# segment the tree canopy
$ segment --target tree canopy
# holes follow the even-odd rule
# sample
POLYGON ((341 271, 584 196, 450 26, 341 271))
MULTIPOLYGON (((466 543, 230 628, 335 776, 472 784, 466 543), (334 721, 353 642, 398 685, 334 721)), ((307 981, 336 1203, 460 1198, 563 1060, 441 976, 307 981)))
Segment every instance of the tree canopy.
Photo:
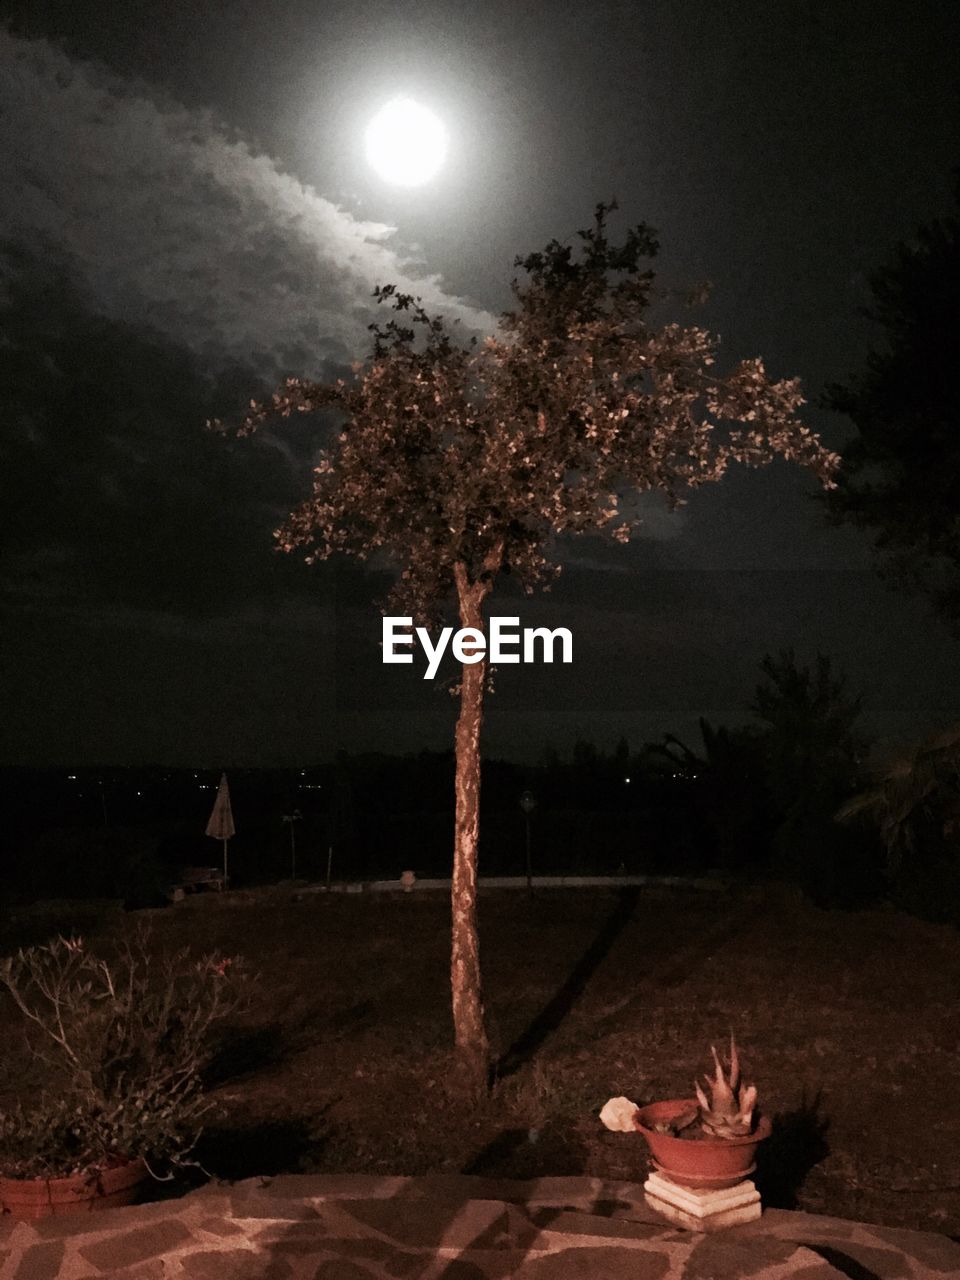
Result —
MULTIPOLYGON (((879 339, 869 351, 864 369, 846 385, 832 385, 826 393, 827 405, 852 419, 858 433, 843 450, 837 488, 822 497, 833 523, 849 522, 871 532, 882 572, 896 583, 925 593, 946 620, 960 628, 960 386, 956 375, 960 364, 960 221, 955 213, 921 228, 912 244, 902 243, 871 280, 872 302, 863 312, 875 325, 879 339)), ((960 202, 960 173, 955 194, 960 202)))
POLYGON ((658 489, 673 506, 699 485, 720 479, 733 461, 759 467, 778 455, 806 466, 829 486, 837 459, 796 416, 803 401, 797 379, 770 381, 760 359, 744 360, 723 376, 716 372, 716 342, 704 329, 670 324, 655 330, 646 323, 653 273, 646 265, 658 249, 652 230, 643 225, 630 229, 621 245, 609 243, 606 223, 612 206, 600 204, 591 229, 580 232, 582 254, 554 240, 543 251, 515 260, 525 275, 512 283, 516 307, 502 317, 500 329, 478 344, 457 344, 441 317, 427 315, 418 300, 384 285, 376 295, 395 312, 386 323, 373 325, 373 355, 354 380, 322 384, 291 377, 266 403, 253 405, 243 428, 251 431, 267 416, 336 407, 347 422, 316 468, 312 493, 276 534, 283 549, 305 548, 312 559, 342 552, 362 557, 384 552, 400 574, 390 605, 429 618, 456 585, 457 565, 470 581, 508 571, 529 591, 558 570, 551 553, 555 536, 598 528, 625 542, 641 523, 626 495, 658 489))

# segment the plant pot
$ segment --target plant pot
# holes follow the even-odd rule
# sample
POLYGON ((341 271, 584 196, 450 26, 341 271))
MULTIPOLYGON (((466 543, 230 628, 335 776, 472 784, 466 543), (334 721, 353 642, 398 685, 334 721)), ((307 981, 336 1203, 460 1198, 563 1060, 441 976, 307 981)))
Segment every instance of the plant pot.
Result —
POLYGON ((645 1138, 657 1170, 674 1183, 691 1188, 718 1189, 734 1186, 748 1177, 755 1167, 755 1155, 758 1144, 770 1135, 772 1126, 768 1117, 760 1116, 753 1134, 739 1138, 730 1139, 708 1138, 684 1138, 655 1131, 653 1125, 668 1122, 698 1106, 695 1100, 682 1099, 652 1103, 638 1110, 635 1120, 637 1129, 645 1138))
POLYGON ((0 1202, 3 1212, 19 1219, 32 1219, 81 1213, 130 1204, 135 1200, 139 1188, 149 1175, 143 1160, 136 1159, 114 1164, 86 1174, 78 1174, 62 1178, 45 1178, 23 1179, 0 1178, 0 1202))

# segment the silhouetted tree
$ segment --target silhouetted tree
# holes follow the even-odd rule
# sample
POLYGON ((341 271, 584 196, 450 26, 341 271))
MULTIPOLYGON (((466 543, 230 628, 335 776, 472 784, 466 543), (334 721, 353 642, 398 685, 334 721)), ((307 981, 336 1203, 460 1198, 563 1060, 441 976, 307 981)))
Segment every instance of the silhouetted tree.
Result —
POLYGON ((759 664, 766 679, 757 686, 751 710, 762 725, 761 743, 766 765, 767 785, 775 810, 775 847, 783 862, 793 867, 812 888, 817 880, 823 897, 829 897, 835 859, 842 856, 831 818, 842 798, 858 785, 861 759, 867 746, 857 727, 863 699, 848 692, 846 676, 834 670, 829 656, 818 653, 813 667, 799 666, 791 649, 774 656, 767 654, 759 664))
MULTIPOLYGON (((515 263, 525 275, 512 283, 516 306, 480 346, 456 345, 442 318, 427 315, 418 300, 384 285, 374 295, 394 308, 394 318, 373 327, 373 353, 351 381, 322 384, 290 378, 269 401, 254 407, 243 428, 251 431, 269 416, 336 408, 346 420, 332 448, 319 459, 312 496, 293 512, 278 536, 282 549, 308 548, 310 561, 336 553, 387 557, 399 575, 388 605, 393 612, 436 621, 453 595, 461 625, 483 635, 485 604, 500 574, 511 573, 528 592, 558 571, 549 558, 556 535, 600 530, 625 543, 641 521, 620 505, 625 493, 658 490, 675 506, 687 490, 722 477, 731 461, 760 466, 779 455, 809 468, 828 485, 837 460, 795 416, 802 399, 796 380, 770 382, 759 359, 744 361, 722 378, 714 371, 715 343, 703 329, 669 324, 656 331, 646 323, 653 273, 641 268, 658 250, 652 231, 642 225, 629 230, 621 246, 607 240, 607 206, 599 205, 593 227, 579 233, 581 253, 557 241, 515 263)), ((474 1091, 487 1084, 489 1053, 483 1015, 476 908, 481 723, 488 668, 484 654, 473 653, 463 664, 455 742, 455 830, 452 894, 452 1005, 457 1056, 464 1082, 474 1091)))
POLYGON ((836 815, 843 822, 859 817, 867 819, 879 832, 886 854, 886 875, 891 882, 896 878, 905 859, 914 860, 926 844, 926 852, 940 852, 945 842, 955 846, 960 825, 960 725, 955 724, 935 734, 887 763, 875 773, 871 787, 847 800, 836 815))
POLYGON ((586 772, 594 772, 599 768, 601 761, 601 755, 595 743, 589 740, 578 738, 574 743, 572 754, 572 762, 575 769, 586 772))
POLYGON ((702 746, 698 753, 673 734, 665 734, 660 742, 646 746, 646 760, 661 772, 668 771, 691 785, 690 798, 701 814, 706 825, 706 834, 712 845, 711 862, 727 869, 749 862, 756 856, 769 807, 767 784, 760 734, 752 725, 731 729, 725 726, 713 726, 702 716, 699 721, 702 746))
POLYGON ((849 694, 847 676, 835 670, 829 656, 818 653, 813 667, 798 665, 793 650, 785 650, 775 657, 767 653, 759 664, 765 679, 757 685, 750 709, 763 727, 767 756, 774 770, 775 794, 787 801, 798 795, 808 796, 826 790, 846 790, 857 777, 859 759, 866 745, 856 726, 862 710, 862 696, 849 694))
MULTIPOLYGON (((944 618, 960 629, 960 392, 957 371, 960 366, 960 221, 955 214, 921 227, 913 244, 900 244, 889 262, 872 277, 872 303, 864 312, 879 329, 879 341, 868 353, 865 369, 846 386, 830 386, 825 403, 852 419, 858 433, 844 449, 837 487, 822 498, 833 523, 851 522, 872 532, 882 572, 896 582, 926 593, 944 618)), ((960 201, 960 173, 955 193, 960 201)))

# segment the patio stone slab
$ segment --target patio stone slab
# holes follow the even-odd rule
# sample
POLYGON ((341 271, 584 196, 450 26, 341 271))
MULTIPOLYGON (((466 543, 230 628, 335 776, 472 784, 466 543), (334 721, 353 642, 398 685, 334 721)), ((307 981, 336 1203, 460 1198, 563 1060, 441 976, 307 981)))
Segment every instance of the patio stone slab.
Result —
POLYGON ((0 1223, 0 1280, 275 1280, 621 1280, 828 1280, 851 1276, 890 1280, 933 1280, 960 1276, 960 1246, 945 1237, 782 1211, 766 1211, 758 1221, 708 1235, 682 1230, 664 1220, 645 1203, 643 1185, 588 1178, 551 1178, 524 1182, 454 1175, 403 1177, 294 1175, 207 1186, 176 1200, 29 1223, 0 1223))

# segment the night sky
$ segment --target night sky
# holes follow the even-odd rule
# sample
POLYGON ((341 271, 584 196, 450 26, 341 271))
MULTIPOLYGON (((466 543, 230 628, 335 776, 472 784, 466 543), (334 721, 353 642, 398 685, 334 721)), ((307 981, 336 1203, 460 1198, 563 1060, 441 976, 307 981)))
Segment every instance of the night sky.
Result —
MULTIPOLYGON (((403 751, 450 746, 453 699, 414 668, 381 666, 377 606, 389 579, 344 563, 311 568, 272 551, 272 529, 307 489, 317 429, 297 422, 244 442, 211 436, 202 425, 289 372, 329 377, 366 354, 373 285, 394 280, 480 331, 508 304, 513 258, 589 224, 596 201, 617 197, 623 226, 643 219, 660 232, 659 283, 682 292, 710 280, 711 299, 695 312, 667 297, 656 314, 719 332, 726 361, 761 354, 774 377, 800 375, 809 401, 807 420, 837 449, 852 427, 816 405, 825 387, 862 366, 871 332, 857 312, 868 300, 868 277, 899 241, 948 208, 958 148, 957 6, 664 0, 591 4, 174 0, 148 6, 116 0, 3 0, 0 36, 0 277, 4 370, 0 393, 1 764, 305 764, 344 748, 403 751), (451 133, 448 163, 433 181, 412 191, 388 187, 367 168, 361 139, 369 116, 398 92, 432 107, 451 133)), ((552 592, 525 602, 498 593, 490 610, 574 631, 574 665, 504 669, 488 707, 485 750, 526 759, 585 735, 604 745, 695 732, 696 716, 742 724, 763 653, 793 646, 801 662, 827 651, 866 695, 864 724, 885 742, 906 739, 957 716, 960 647, 924 605, 880 583, 865 536, 826 527, 807 473, 779 464, 704 488, 675 516, 651 501, 645 535, 627 548, 586 538, 563 547, 564 574, 552 592)))

